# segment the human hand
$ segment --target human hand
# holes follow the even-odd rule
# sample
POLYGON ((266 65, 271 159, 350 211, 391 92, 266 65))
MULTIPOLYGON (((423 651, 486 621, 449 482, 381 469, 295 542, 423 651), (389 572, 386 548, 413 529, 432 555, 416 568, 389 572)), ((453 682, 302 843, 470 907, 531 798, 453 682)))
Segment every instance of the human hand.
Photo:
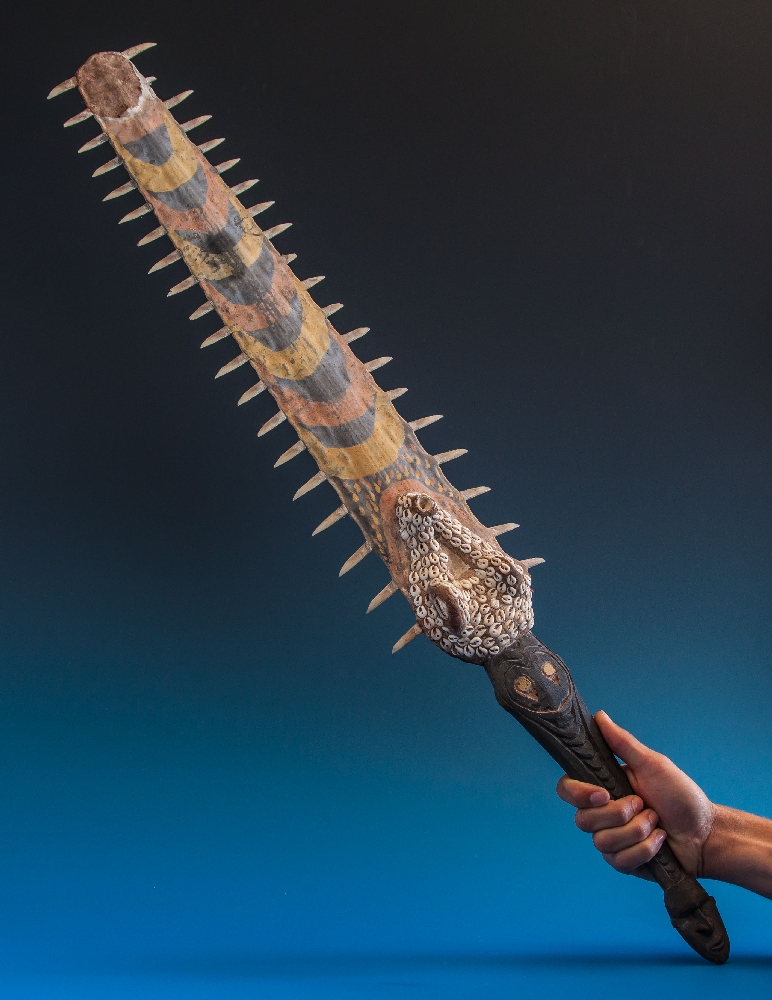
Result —
POLYGON ((654 857, 666 838, 685 871, 696 877, 705 874, 704 849, 715 823, 716 809, 698 785, 665 756, 650 749, 612 721, 602 710, 595 715, 595 720, 610 749, 625 763, 624 769, 635 794, 613 801, 605 789, 563 776, 558 783, 557 791, 560 798, 577 808, 575 821, 580 830, 593 834, 593 842, 608 863, 620 872, 631 873, 654 857))

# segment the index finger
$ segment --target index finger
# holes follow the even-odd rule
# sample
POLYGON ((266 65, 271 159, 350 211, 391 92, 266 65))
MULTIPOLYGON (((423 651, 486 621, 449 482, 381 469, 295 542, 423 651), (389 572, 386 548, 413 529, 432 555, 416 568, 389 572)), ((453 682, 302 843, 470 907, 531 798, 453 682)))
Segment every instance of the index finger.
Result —
POLYGON ((605 805, 610 801, 610 795, 606 790, 598 786, 570 778, 564 774, 557 784, 557 794, 564 801, 577 808, 590 808, 605 805))

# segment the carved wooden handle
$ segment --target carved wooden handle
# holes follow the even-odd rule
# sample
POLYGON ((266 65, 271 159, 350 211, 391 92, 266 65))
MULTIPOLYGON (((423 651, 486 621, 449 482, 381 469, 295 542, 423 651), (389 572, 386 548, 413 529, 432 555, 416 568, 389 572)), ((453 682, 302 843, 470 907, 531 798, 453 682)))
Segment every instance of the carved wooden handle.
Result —
MULTIPOLYGON (((529 632, 492 658, 485 666, 499 704, 514 716, 572 778, 602 786, 616 799, 633 793, 624 771, 609 748, 581 697, 564 662, 529 632)), ((720 964, 728 960, 729 939, 714 900, 695 879, 684 871, 666 842, 646 867, 665 892, 664 902, 672 924, 692 948, 709 961, 720 964)))

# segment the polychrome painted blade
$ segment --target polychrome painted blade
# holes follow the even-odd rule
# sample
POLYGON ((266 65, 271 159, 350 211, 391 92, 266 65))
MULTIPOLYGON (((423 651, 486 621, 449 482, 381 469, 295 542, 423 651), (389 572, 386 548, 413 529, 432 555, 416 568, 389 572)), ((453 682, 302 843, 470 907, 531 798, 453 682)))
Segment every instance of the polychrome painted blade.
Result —
POLYGON ((399 589, 406 595, 417 621, 395 645, 395 651, 422 632, 444 651, 471 662, 484 662, 533 626, 529 567, 543 560, 515 560, 501 550, 496 537, 516 524, 485 527, 471 513, 467 501, 487 488, 458 491, 443 474, 442 464, 466 453, 464 448, 430 456, 418 441, 415 432, 441 418, 437 415, 408 423, 397 412, 392 401, 402 390, 383 391, 371 375, 391 358, 362 363, 348 345, 367 328, 340 335, 328 319, 342 304, 319 307, 308 291, 322 276, 300 281, 271 242, 288 224, 263 231, 253 217, 273 202, 246 209, 237 197, 257 181, 247 181, 230 188, 220 175, 239 161, 234 159, 213 167, 204 156, 219 140, 196 146, 187 134, 209 116, 178 124, 169 110, 192 92, 162 102, 130 60, 147 45, 123 53, 103 52, 90 57, 73 78, 52 91, 52 97, 77 85, 88 109, 66 122, 70 125, 94 118, 103 133, 80 148, 86 152, 108 141, 117 155, 95 171, 95 176, 123 164, 131 179, 110 192, 105 201, 139 191, 145 203, 122 218, 123 223, 153 212, 160 225, 140 243, 168 234, 175 248, 150 270, 184 261, 191 276, 171 287, 170 296, 200 286, 207 300, 190 318, 216 312, 224 326, 206 339, 203 346, 231 335, 240 353, 217 373, 218 377, 250 363, 260 381, 238 401, 244 403, 267 389, 280 409, 257 433, 263 435, 287 420, 297 432, 298 442, 278 459, 279 465, 308 449, 320 471, 296 491, 295 499, 328 480, 343 504, 319 526, 318 532, 348 513, 360 527, 365 541, 340 569, 346 573, 372 550, 387 564, 393 581, 371 604, 371 608, 399 589))

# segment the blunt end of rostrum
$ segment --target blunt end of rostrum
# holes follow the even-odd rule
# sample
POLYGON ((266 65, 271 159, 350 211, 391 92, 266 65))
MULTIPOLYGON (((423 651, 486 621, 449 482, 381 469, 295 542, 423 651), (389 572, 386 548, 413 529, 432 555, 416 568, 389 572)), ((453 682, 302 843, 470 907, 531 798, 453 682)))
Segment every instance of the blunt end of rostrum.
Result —
POLYGON ((141 77, 129 58, 119 52, 101 52, 93 55, 81 66, 76 75, 78 86, 89 109, 98 117, 117 119, 122 117, 139 103, 142 91, 141 77))

